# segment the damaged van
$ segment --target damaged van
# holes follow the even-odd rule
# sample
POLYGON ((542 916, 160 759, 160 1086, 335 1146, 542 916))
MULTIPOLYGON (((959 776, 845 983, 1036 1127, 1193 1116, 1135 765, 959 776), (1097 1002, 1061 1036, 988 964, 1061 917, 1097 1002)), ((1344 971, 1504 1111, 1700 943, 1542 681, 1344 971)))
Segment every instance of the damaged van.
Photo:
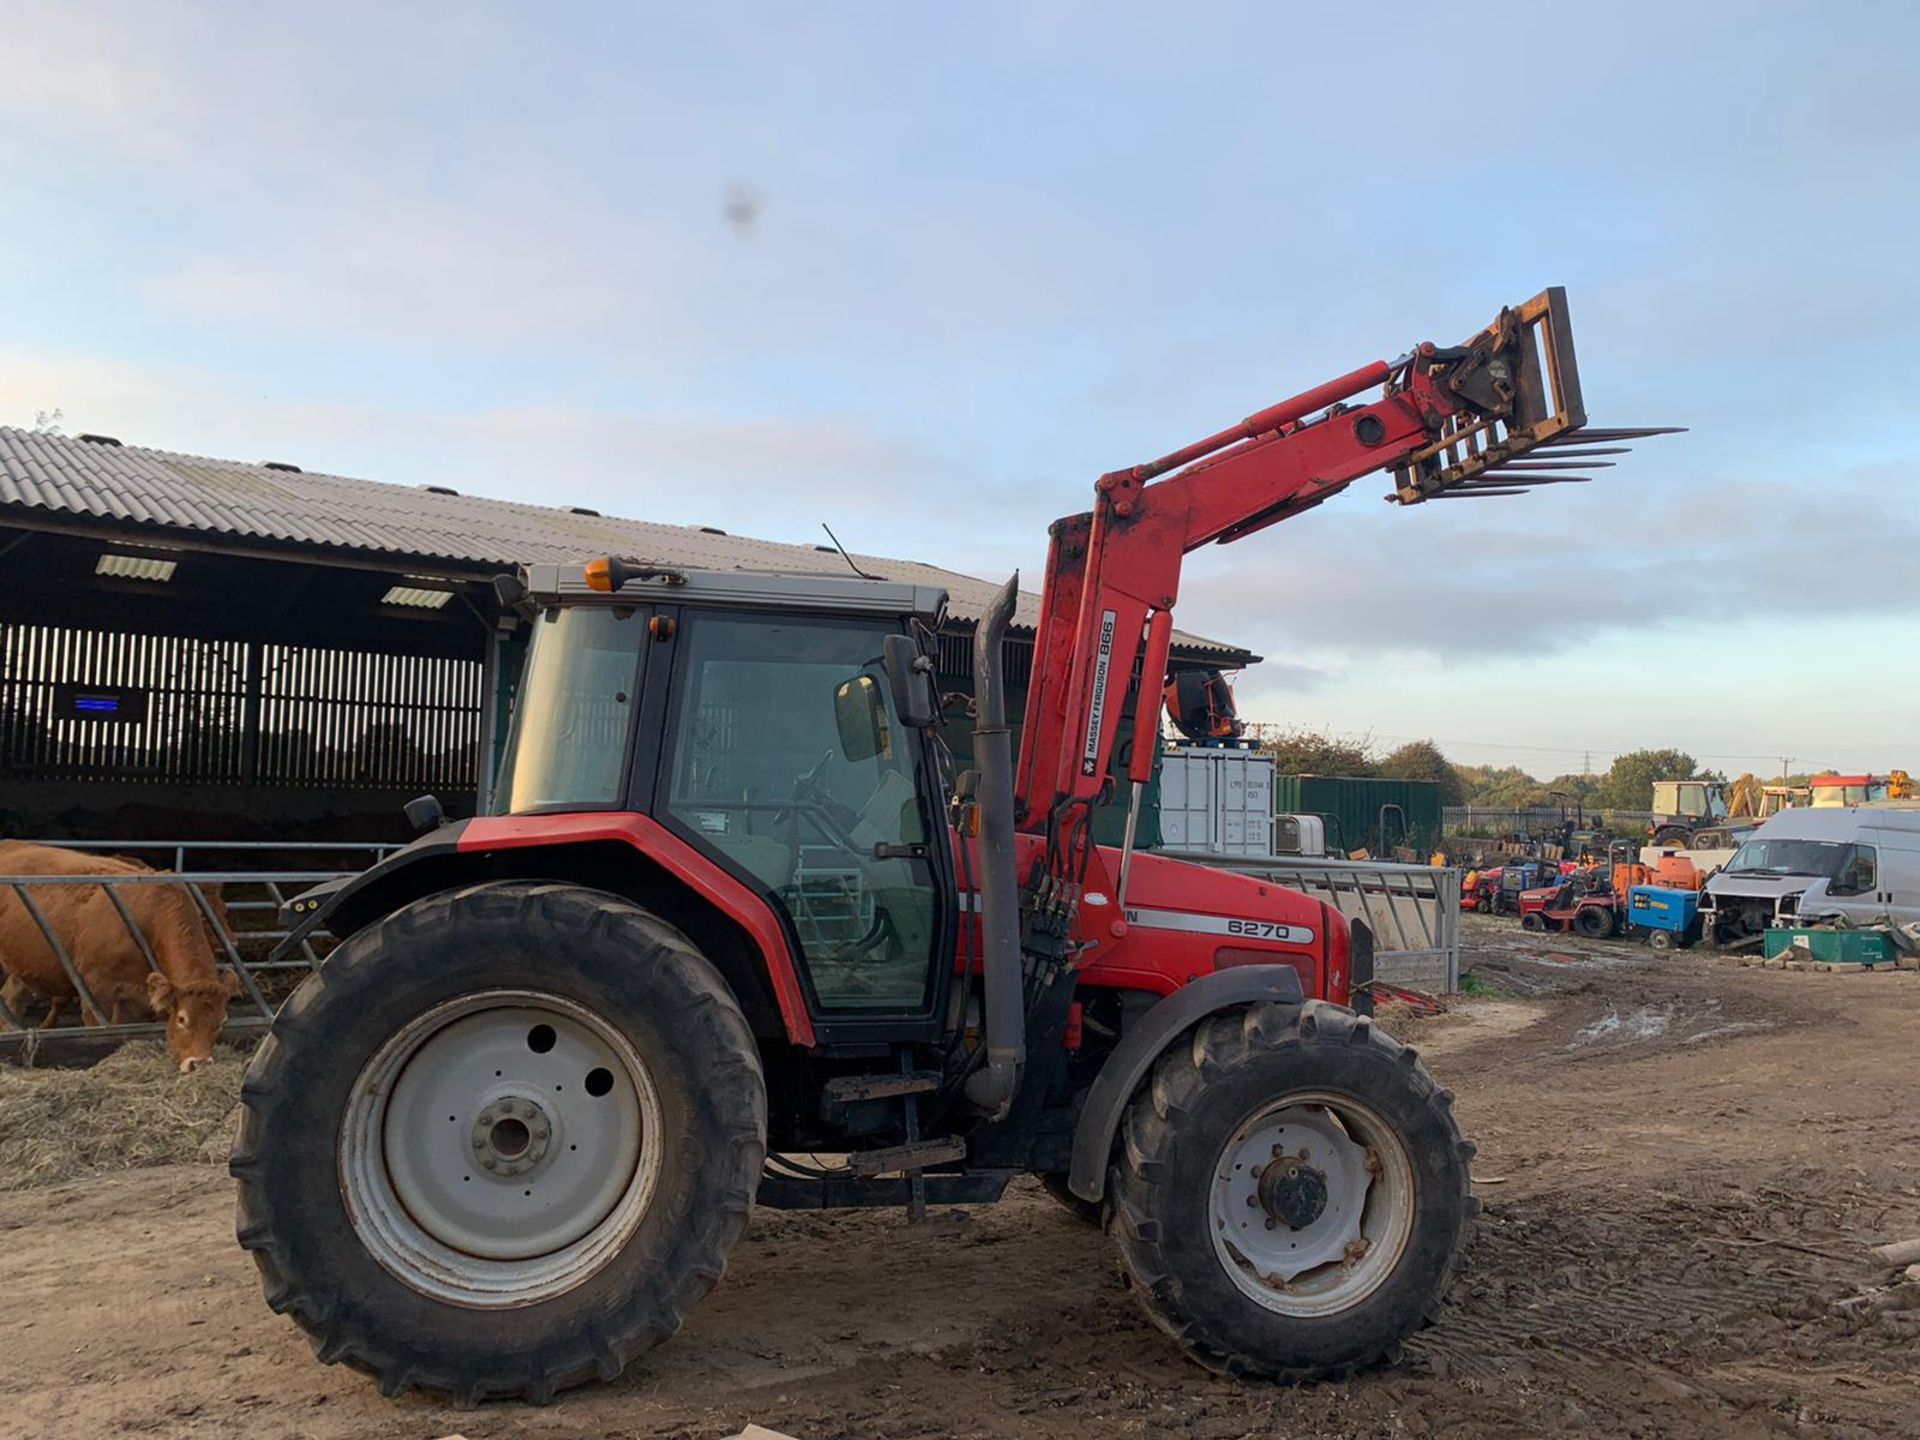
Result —
POLYGON ((1895 804, 1785 810, 1751 832, 1722 870, 1706 884, 1701 907, 1704 933, 1716 946, 1736 947, 1756 941, 1763 931, 1776 924, 1800 924, 1842 918, 1859 925, 1888 917, 1896 922, 1920 920, 1920 806, 1895 804))

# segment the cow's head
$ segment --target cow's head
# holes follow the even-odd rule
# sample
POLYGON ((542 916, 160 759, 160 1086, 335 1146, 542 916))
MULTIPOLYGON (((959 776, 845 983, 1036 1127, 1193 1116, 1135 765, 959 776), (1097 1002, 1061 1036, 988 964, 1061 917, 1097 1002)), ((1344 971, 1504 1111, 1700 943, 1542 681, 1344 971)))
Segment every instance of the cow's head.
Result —
POLYGON ((154 1014, 165 1018, 167 1046, 183 1074, 212 1062, 214 1046, 224 1025, 229 1000, 240 991, 239 976, 229 972, 216 978, 178 986, 159 972, 148 975, 148 999, 154 1014))

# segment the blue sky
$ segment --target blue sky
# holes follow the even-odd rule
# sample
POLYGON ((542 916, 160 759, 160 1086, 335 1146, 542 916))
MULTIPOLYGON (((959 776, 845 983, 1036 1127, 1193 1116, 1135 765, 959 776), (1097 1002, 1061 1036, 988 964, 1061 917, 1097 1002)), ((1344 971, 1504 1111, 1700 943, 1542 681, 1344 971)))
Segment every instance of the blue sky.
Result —
POLYGON ((1726 769, 1920 764, 1915 396, 1920 198, 1920 12, 1898 4, 1375 8, 1244 6, 839 6, 46 4, 1 0, 0 189, 0 422, 30 423, 39 410, 132 442, 812 541, 825 520, 855 549, 1038 577, 1048 520, 1083 507, 1098 472, 1171 449, 1293 391, 1428 338, 1450 343, 1546 284, 1567 285, 1595 423, 1690 425, 1689 435, 1648 442, 1597 485, 1390 512, 1375 481, 1278 530, 1191 558, 1178 619, 1270 657, 1241 680, 1242 711, 1270 722, 1441 740, 1454 758, 1560 772, 1638 745, 1679 745, 1726 769), (744 191, 757 212, 744 229, 722 213, 744 191))

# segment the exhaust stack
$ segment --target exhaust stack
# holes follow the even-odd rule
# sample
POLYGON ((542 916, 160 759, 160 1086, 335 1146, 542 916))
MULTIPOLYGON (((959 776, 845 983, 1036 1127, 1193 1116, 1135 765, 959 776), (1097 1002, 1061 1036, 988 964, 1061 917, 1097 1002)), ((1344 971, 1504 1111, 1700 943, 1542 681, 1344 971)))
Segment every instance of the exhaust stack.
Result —
POLYGON ((1002 663, 1003 641, 1013 615, 1018 592, 1018 571, 997 592, 975 630, 974 647, 976 698, 973 738, 980 826, 978 903, 982 944, 985 1065, 970 1076, 964 1088, 969 1101, 994 1119, 1005 1118, 1018 1089, 1025 1058, 1025 1009, 1014 832, 1014 764, 1006 715, 1006 690, 1002 663))

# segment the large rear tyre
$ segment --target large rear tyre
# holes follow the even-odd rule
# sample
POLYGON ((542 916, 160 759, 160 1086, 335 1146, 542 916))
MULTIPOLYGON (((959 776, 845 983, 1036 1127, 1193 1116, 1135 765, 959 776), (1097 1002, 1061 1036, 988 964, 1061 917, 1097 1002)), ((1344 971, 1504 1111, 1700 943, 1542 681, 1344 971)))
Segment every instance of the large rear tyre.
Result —
POLYGON ((1125 1114, 1122 1141, 1109 1181, 1114 1206, 1109 1231, 1117 1243, 1123 1272, 1154 1321, 1208 1369, 1295 1382, 1344 1374, 1393 1355, 1401 1341, 1435 1316, 1457 1260, 1466 1220, 1478 1208, 1470 1193, 1471 1146, 1459 1133, 1448 1092, 1437 1088, 1414 1052, 1344 1008, 1313 1001, 1300 1008, 1263 1002, 1211 1016, 1163 1056, 1125 1114))
POLYGON ((1610 937, 1613 933, 1615 920, 1614 912, 1598 906, 1587 906, 1578 910, 1574 918, 1574 928, 1585 938, 1601 939, 1610 937))
POLYGON ((748 1218, 765 1154, 766 1096, 755 1042, 723 979, 678 930, 619 897, 554 883, 482 884, 418 901, 348 940, 289 999, 248 1069, 231 1169, 239 1183, 238 1239, 257 1261, 269 1304, 305 1328, 323 1362, 344 1362, 375 1377, 389 1395, 419 1387, 467 1404, 508 1395, 543 1403, 566 1386, 617 1375, 628 1361, 676 1332, 686 1311, 717 1282, 748 1218))

